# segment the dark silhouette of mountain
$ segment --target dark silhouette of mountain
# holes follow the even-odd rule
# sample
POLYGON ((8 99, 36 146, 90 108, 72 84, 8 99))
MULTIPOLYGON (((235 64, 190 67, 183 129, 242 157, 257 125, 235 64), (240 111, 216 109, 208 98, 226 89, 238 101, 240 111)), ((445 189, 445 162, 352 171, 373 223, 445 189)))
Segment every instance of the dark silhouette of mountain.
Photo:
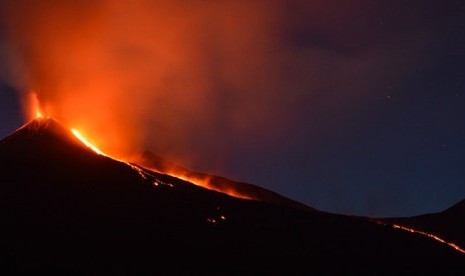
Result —
POLYGON ((367 274, 403 273, 432 273, 451 274, 456 271, 463 272, 465 258, 463 254, 423 236, 411 234, 355 217, 306 210, 284 204, 242 199, 200 187, 174 177, 148 170, 140 166, 121 162, 93 152, 72 135, 67 129, 52 119, 42 119, 30 122, 10 136, 0 141, 0 220, 0 258, 3 275, 31 272, 40 273, 122 275, 215 273, 220 274, 254 274, 258 273, 287 274, 331 273, 336 272, 367 274))
POLYGON ((397 223, 415 228, 423 231, 437 234, 438 236, 463 248, 465 248, 465 200, 462 200, 453 206, 441 212, 410 217, 396 218, 388 218, 382 220, 391 223, 397 223))
POLYGON ((231 180, 224 177, 208 174, 193 171, 165 159, 148 151, 144 151, 139 158, 137 158, 134 162, 150 169, 163 173, 169 173, 170 171, 174 171, 178 174, 187 178, 200 179, 208 185, 208 188, 213 190, 226 193, 231 192, 248 198, 252 198, 261 201, 287 206, 299 208, 311 211, 315 211, 315 209, 304 204, 285 197, 279 194, 261 187, 247 183, 231 180))

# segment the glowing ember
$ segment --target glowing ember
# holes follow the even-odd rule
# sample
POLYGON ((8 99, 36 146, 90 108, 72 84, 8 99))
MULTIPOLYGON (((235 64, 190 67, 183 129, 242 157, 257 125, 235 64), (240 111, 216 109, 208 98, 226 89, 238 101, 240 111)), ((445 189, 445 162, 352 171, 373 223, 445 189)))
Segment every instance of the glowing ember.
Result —
POLYGON ((143 179, 147 179, 146 173, 141 169, 138 167, 127 162, 121 161, 127 164, 128 165, 140 175, 143 179))
POLYGON ((71 129, 71 132, 83 143, 88 147, 98 154, 101 155, 106 156, 106 154, 105 154, 95 146, 92 144, 85 138, 75 129, 71 129))
POLYGON ((215 219, 211 218, 207 218, 207 221, 211 223, 216 223, 217 221, 215 219))
POLYGON ((155 179, 153 185, 156 186, 162 185, 167 186, 173 188, 174 186, 173 184, 162 181, 156 178, 155 179))

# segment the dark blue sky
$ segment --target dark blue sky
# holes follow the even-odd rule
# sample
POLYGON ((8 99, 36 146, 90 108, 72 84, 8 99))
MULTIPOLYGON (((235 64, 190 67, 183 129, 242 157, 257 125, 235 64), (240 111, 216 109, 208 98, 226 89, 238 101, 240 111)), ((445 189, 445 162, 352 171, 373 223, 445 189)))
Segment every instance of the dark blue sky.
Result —
MULTIPOLYGON (((208 115, 216 119, 187 130, 191 141, 182 145, 192 147, 191 166, 196 169, 259 185, 322 210, 339 213, 378 216, 405 216, 440 211, 465 198, 465 5, 460 1, 442 1, 434 4, 417 1, 401 4, 384 1, 374 4, 369 1, 359 1, 345 8, 341 1, 288 1, 273 24, 273 45, 251 37, 239 46, 266 53, 266 63, 260 58, 237 62, 227 55, 237 53, 219 42, 210 44, 211 40, 222 41, 223 37, 210 30, 202 38, 203 69, 214 87, 215 93, 202 94, 208 103, 199 103, 214 110, 208 115), (251 112, 252 131, 241 132, 229 125, 238 112, 247 118, 248 104, 266 114, 256 119, 251 112), (273 78, 268 75, 272 68, 273 78), (240 69, 230 69, 237 65, 240 69)), ((11 71, 17 71, 12 63, 3 63, 0 68, 0 136, 5 137, 24 122, 19 102, 20 88, 56 80, 42 71, 44 60, 29 62, 22 63, 33 80, 30 85, 11 80, 11 71)), ((3 34, 0 43, 2 57, 9 57, 25 48, 21 37, 3 34)), ((149 130, 146 137, 160 136, 160 123, 154 119, 142 118, 137 124, 149 130)), ((169 114, 182 117, 176 108, 170 109, 178 101, 161 98, 153 106, 166 109, 169 114)), ((3 13, 5 28, 15 30, 15 17, 22 12, 14 9, 9 13, 3 13)), ((245 20, 249 26, 260 25, 272 11, 257 19, 245 20)), ((48 84, 51 89, 40 96, 45 100, 53 99, 57 92, 48 84)), ((37 58, 36 52, 47 48, 42 46, 22 55, 37 58)), ((149 149, 163 154, 164 148, 151 145, 149 149)), ((39 42, 41 33, 35 32, 39 42)), ((177 145, 164 143, 172 148, 177 145)), ((32 13, 35 7, 28 7, 32 13)))

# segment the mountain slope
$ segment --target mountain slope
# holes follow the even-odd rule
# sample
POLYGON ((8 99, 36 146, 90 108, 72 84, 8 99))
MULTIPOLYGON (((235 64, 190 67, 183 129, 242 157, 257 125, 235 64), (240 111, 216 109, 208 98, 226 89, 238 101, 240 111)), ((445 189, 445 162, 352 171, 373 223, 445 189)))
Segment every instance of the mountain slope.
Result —
POLYGON ((190 170, 179 165, 170 162, 163 158, 148 151, 144 151, 134 162, 143 166, 162 173, 167 173, 174 172, 178 175, 187 179, 198 180, 204 185, 213 190, 228 193, 238 194, 240 197, 251 198, 261 201, 298 208, 310 211, 315 211, 315 209, 296 201, 292 200, 274 192, 252 184, 235 181, 219 176, 196 172, 190 170))
POLYGON ((0 141, 0 217, 2 224, 0 231, 0 257, 2 268, 8 272, 23 272, 27 270, 67 273, 74 272, 102 274, 189 273, 287 273, 342 272, 377 273, 380 269, 384 272, 439 272, 463 268, 464 256, 449 248, 428 239, 356 218, 306 210, 272 203, 236 198, 200 187, 171 176, 151 171, 97 154, 78 141, 69 131, 54 120, 37 120, 31 122, 10 136, 0 141))
POLYGON ((396 218, 388 218, 382 220, 390 223, 397 223, 409 226, 426 232, 435 233, 442 238, 458 245, 462 248, 465 248, 465 200, 462 200, 453 206, 443 211, 438 213, 426 214, 412 217, 396 218))

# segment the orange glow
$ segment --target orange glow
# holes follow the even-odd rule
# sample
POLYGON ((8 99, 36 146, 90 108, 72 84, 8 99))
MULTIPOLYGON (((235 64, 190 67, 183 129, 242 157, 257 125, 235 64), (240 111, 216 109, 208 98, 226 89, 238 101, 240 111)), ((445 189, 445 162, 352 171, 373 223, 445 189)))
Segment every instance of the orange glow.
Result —
POLYGON ((33 92, 28 95, 28 117, 31 119, 40 119, 44 118, 43 112, 42 112, 38 97, 37 98, 37 94, 34 92, 33 92))
POLYGON ((75 129, 71 129, 71 131, 75 136, 76 137, 83 143, 88 147, 95 152, 100 155, 107 156, 103 152, 91 143, 85 138, 75 129))
MULTIPOLYGON (((71 131, 75 136, 77 138, 85 145, 96 153, 100 155, 105 156, 119 162, 123 163, 127 165, 132 169, 139 174, 139 176, 145 180, 147 179, 147 175, 151 175, 147 173, 142 169, 138 166, 132 164, 128 162, 111 157, 102 152, 100 149, 88 141, 80 132, 75 129, 71 129, 71 131)), ((172 188, 172 186, 170 183, 169 186, 170 184, 172 188)))
MULTIPOLYGON (((199 177, 188 175, 188 173, 181 171, 177 172, 173 169, 172 171, 166 172, 159 172, 164 173, 205 188, 230 195, 231 196, 244 199, 254 199, 249 196, 236 191, 232 188, 218 188, 210 184, 210 177, 199 177)), ((126 164, 138 173, 142 178, 147 179, 146 173, 142 169, 137 166, 125 161, 115 158, 109 156, 104 153, 97 147, 87 140, 79 131, 75 129, 71 129, 71 132, 84 144, 92 150, 98 154, 104 156, 109 157, 115 160, 126 164)), ((154 185, 158 187, 158 183, 159 182, 155 181, 154 185)), ((168 184, 171 188, 174 185, 168 184)), ((220 218, 223 220, 226 218, 222 217, 220 218)))
MULTIPOLYGON (((324 59, 313 54, 321 52, 300 47, 297 56, 283 45, 295 47, 294 43, 283 43, 281 32, 292 26, 280 20, 287 17, 281 3, 274 1, 13 1, 15 5, 3 5, 2 32, 4 20, 9 45, 18 50, 19 68, 23 68, 26 88, 36 89, 45 110, 29 117, 52 116, 83 131, 108 155, 126 160, 141 151, 147 149, 182 163, 195 162, 204 158, 206 150, 213 154, 210 171, 217 170, 231 149, 230 143, 248 143, 248 138, 273 144, 280 139, 266 139, 270 136, 286 134, 291 126, 286 119, 300 113, 290 113, 292 101, 275 92, 282 90, 301 91, 301 87, 308 87, 309 97, 320 87, 326 87, 327 80, 318 74, 285 74, 289 69, 306 72, 314 65, 316 69, 324 59), (220 133, 232 133, 223 139, 216 139, 220 133)), ((309 13, 316 33, 340 33, 340 25, 320 14, 334 13, 348 23, 361 10, 352 5, 350 10, 335 8, 319 0, 319 5, 302 5, 302 10, 309 13)), ((177 177, 211 189, 210 180, 194 178, 178 172, 177 177)), ((221 190, 229 194, 249 198, 237 192, 221 190)), ((331 35, 326 41, 338 43, 331 35)), ((350 85, 358 82, 348 77, 350 85)), ((350 71, 342 76, 353 76, 350 71)))
POLYGON ((180 179, 208 189, 227 194, 234 197, 245 199, 253 200, 253 198, 248 195, 241 193, 233 188, 224 186, 220 188, 216 186, 211 184, 211 177, 205 176, 207 177, 194 176, 184 171, 177 170, 172 169, 164 172, 159 173, 165 173, 180 179))
MULTIPOLYGON (((180 179, 208 189, 227 194, 234 197, 245 199, 256 199, 246 194, 242 193, 230 185, 220 183, 218 184, 219 179, 217 179, 215 184, 212 183, 211 177, 197 174, 184 170, 173 167, 162 171, 152 168, 148 168, 157 172, 170 175, 180 179)), ((107 145, 108 137, 102 137, 99 135, 91 135, 91 137, 100 137, 97 144, 94 139, 91 143, 81 132, 74 128, 70 128, 71 131, 77 139, 97 154, 111 158, 115 160, 126 164, 139 174, 142 178, 147 179, 146 174, 141 168, 126 161, 127 159, 124 154, 116 150, 115 151, 113 146, 110 146, 110 154, 106 154, 107 148, 103 151, 94 144, 103 145, 107 145)), ((29 94, 29 112, 36 116, 30 116, 34 119, 39 119, 44 118, 37 94, 34 92, 29 94)), ((109 127, 115 126, 114 132, 118 128, 119 122, 124 119, 117 120, 113 117, 113 121, 108 123, 109 127)), ((124 142, 131 143, 131 138, 124 139, 124 133, 123 136, 114 134, 114 137, 120 137, 118 143, 124 144, 124 142)), ((86 125, 86 134, 88 129, 93 129, 92 124, 84 124, 82 121, 79 125, 86 125)), ((76 125, 72 122, 66 122, 70 125, 76 125)), ((90 131, 91 134, 96 133, 96 128, 94 131, 90 131)), ((159 183, 155 182, 154 184, 156 187, 159 183)), ((117 139, 110 139, 112 142, 117 139)), ((50 112, 50 108, 46 111, 50 112)), ((93 101, 87 101, 91 103, 93 101)))
MULTIPOLYGON (((225 1, 220 3, 205 1, 180 4, 175 1, 98 1, 98 5, 92 1, 37 1, 33 3, 25 1, 5 6, 4 12, 9 41, 18 52, 18 66, 24 67, 24 89, 35 89, 41 103, 43 116, 56 118, 68 125, 83 131, 108 155, 128 160, 134 155, 146 149, 185 163, 198 162, 197 156, 204 156, 193 141, 209 141, 202 138, 208 129, 216 133, 223 127, 218 124, 218 112, 227 113, 228 126, 240 134, 251 132, 264 133, 263 116, 277 112, 266 112, 263 99, 269 99, 272 94, 264 87, 255 87, 255 83, 269 83, 259 79, 253 82, 249 81, 274 74, 267 51, 254 45, 265 43, 275 45, 271 36, 275 33, 273 11, 266 12, 272 5, 258 1, 225 1), (234 96, 234 110, 222 108, 211 100, 223 102, 218 93, 224 90, 219 83, 223 83, 223 79, 234 88, 235 93, 244 90, 242 95, 234 96), (253 91, 266 91, 266 96, 251 95, 258 102, 250 104, 249 94, 245 89, 253 91), (218 59, 226 63, 217 65, 210 61, 213 53, 220 55, 218 59), (271 70, 264 73, 258 72, 251 75, 252 69, 263 67, 271 70), (259 131, 254 126, 258 124, 262 125, 259 131), (242 68, 250 68, 246 73, 242 68)), ((220 164, 223 152, 229 150, 227 143, 215 142, 208 149, 219 154, 212 163, 220 164)), ((270 130, 280 129, 275 121, 268 126, 270 130)), ((35 114, 29 114, 28 119, 37 118, 35 114)))
MULTIPOLYGON (((177 173, 173 172, 169 172, 168 174, 175 177, 194 184, 205 188, 227 194, 231 196, 246 199, 252 199, 251 197, 240 193, 232 189, 219 189, 211 185, 208 177, 198 177, 190 176, 186 174, 177 173)), ((84 144, 92 150, 98 154, 109 157, 104 153, 97 147, 87 140, 79 131, 75 129, 71 129, 71 131, 75 136, 77 138, 84 144)), ((125 163, 138 173, 142 178, 147 179, 144 171, 140 168, 128 162, 120 160, 110 157, 111 158, 117 161, 125 163)), ((222 217, 220 218, 224 220, 226 218, 222 217)), ((157 182, 154 183, 158 186, 157 182)), ((166 173, 165 171, 161 173, 166 173)), ((173 186, 170 184, 171 188, 173 186)))

